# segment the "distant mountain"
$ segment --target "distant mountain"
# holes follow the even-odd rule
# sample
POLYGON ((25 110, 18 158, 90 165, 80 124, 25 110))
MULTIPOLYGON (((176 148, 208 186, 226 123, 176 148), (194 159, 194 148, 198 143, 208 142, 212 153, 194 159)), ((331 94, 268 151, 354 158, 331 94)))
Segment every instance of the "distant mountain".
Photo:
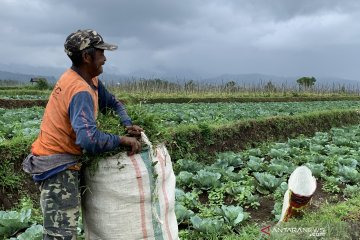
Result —
MULTIPOLYGON (((203 78, 196 74, 188 71, 186 74, 172 73, 164 71, 160 73, 140 71, 129 74, 114 74, 105 69, 105 73, 100 75, 99 79, 108 84, 115 84, 119 82, 128 82, 141 79, 159 79, 164 80, 182 85, 191 80, 201 84, 221 85, 231 81, 233 81, 239 86, 263 86, 270 81, 276 86, 292 87, 297 85, 296 80, 302 76, 279 76, 255 73, 245 74, 225 74, 214 77, 207 78, 203 78)), ((5 65, 0 65, 0 80, 12 80, 25 83, 29 82, 32 77, 45 77, 49 82, 54 83, 66 68, 54 68, 22 66, 15 68, 15 66, 5 65), (6 71, 1 71, 1 69, 6 69, 6 71), (15 69, 19 69, 16 72, 15 69)), ((360 89, 360 80, 347 79, 335 77, 323 77, 313 76, 317 79, 315 85, 319 87, 335 87, 344 86, 348 88, 353 88, 360 89)))
POLYGON ((38 75, 30 74, 15 73, 4 71, 0 71, 0 80, 11 80, 24 83, 29 83, 31 78, 36 77, 40 77, 45 78, 47 79, 49 83, 55 83, 56 80, 55 77, 51 76, 38 75))
POLYGON ((52 76, 56 78, 57 78, 63 73, 66 68, 67 67, 55 67, 35 66, 16 64, 4 64, 0 63, 0 71, 4 71, 14 73, 29 75, 42 76, 52 76))
POLYGON ((99 78, 101 81, 106 83, 115 84, 119 82, 127 82, 133 80, 133 77, 127 76, 129 75, 113 74, 104 73, 100 75, 99 78))

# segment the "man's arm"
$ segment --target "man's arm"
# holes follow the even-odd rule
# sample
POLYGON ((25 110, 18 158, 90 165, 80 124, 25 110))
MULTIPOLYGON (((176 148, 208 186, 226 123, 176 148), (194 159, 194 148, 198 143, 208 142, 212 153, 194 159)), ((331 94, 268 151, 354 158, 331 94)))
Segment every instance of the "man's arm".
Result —
POLYGON ((74 95, 70 103, 68 111, 72 127, 74 129, 76 136, 76 143, 83 149, 92 154, 99 153, 116 149, 120 144, 132 147, 131 153, 135 153, 141 150, 141 144, 134 138, 126 137, 122 137, 112 134, 105 133, 98 130, 96 125, 96 121, 94 117, 94 109, 93 100, 89 92, 84 91, 78 93, 74 95))
POLYGON ((126 111, 124 104, 120 101, 115 98, 116 97, 107 91, 107 90, 100 80, 98 82, 99 108, 100 110, 103 114, 104 113, 110 108, 114 110, 118 115, 119 116, 122 123, 125 127, 128 126, 132 126, 132 124, 131 120, 126 111))

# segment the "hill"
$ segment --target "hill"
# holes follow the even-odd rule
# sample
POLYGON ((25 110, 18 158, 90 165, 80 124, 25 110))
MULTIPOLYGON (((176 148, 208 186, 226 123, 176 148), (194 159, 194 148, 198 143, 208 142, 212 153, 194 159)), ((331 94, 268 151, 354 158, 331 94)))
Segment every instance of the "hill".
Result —
POLYGON ((55 77, 51 76, 38 75, 30 74, 15 73, 11 72, 4 71, 0 71, 0 80, 7 80, 16 81, 22 83, 29 83, 31 78, 36 77, 46 78, 47 79, 49 83, 55 83, 56 80, 55 77))

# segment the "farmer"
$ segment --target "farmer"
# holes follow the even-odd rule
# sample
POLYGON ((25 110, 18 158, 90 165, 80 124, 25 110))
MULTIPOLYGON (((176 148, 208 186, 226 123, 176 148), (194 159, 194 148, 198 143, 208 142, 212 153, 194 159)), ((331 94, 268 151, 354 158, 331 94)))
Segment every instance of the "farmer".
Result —
POLYGON ((97 77, 103 72, 103 66, 106 61, 104 50, 116 50, 118 46, 109 44, 104 42, 102 36, 93 30, 78 30, 67 37, 64 45, 66 53, 72 62, 71 68, 65 71, 56 84, 49 98, 41 124, 39 136, 32 145, 31 152, 23 162, 23 170, 33 175, 33 179, 38 182, 41 190, 40 202, 44 219, 44 239, 62 239, 66 240, 75 239, 80 205, 79 181, 80 159, 82 153, 97 154, 116 149, 121 145, 130 147, 129 156, 141 150, 141 145, 137 138, 143 129, 139 126, 133 125, 122 103, 118 101, 107 90, 97 77), (102 132, 97 129, 96 120, 98 109, 103 112, 110 108, 116 112, 130 137, 126 136, 119 136, 102 132))

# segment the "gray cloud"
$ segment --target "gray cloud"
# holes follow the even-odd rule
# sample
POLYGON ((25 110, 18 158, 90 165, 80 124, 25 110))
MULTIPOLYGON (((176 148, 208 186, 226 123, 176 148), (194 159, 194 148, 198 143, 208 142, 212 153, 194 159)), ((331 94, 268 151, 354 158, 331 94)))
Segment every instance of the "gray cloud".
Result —
POLYGON ((107 53, 108 62, 105 69, 113 73, 130 73, 142 71, 177 74, 192 74, 205 77, 225 73, 260 73, 280 75, 307 75, 336 76, 360 80, 360 71, 356 65, 359 61, 360 37, 360 2, 355 0, 305 0, 299 1, 277 0, 272 1, 254 0, 213 0, 205 1, 195 0, 173 1, 164 0, 140 1, 109 0, 105 1, 66 0, 58 1, 34 0, 0 0, 0 50, 2 54, 0 64, 26 64, 36 66, 67 67, 70 63, 63 51, 62 46, 67 35, 71 32, 81 28, 93 28, 102 34, 107 42, 119 44, 119 51, 107 53))

